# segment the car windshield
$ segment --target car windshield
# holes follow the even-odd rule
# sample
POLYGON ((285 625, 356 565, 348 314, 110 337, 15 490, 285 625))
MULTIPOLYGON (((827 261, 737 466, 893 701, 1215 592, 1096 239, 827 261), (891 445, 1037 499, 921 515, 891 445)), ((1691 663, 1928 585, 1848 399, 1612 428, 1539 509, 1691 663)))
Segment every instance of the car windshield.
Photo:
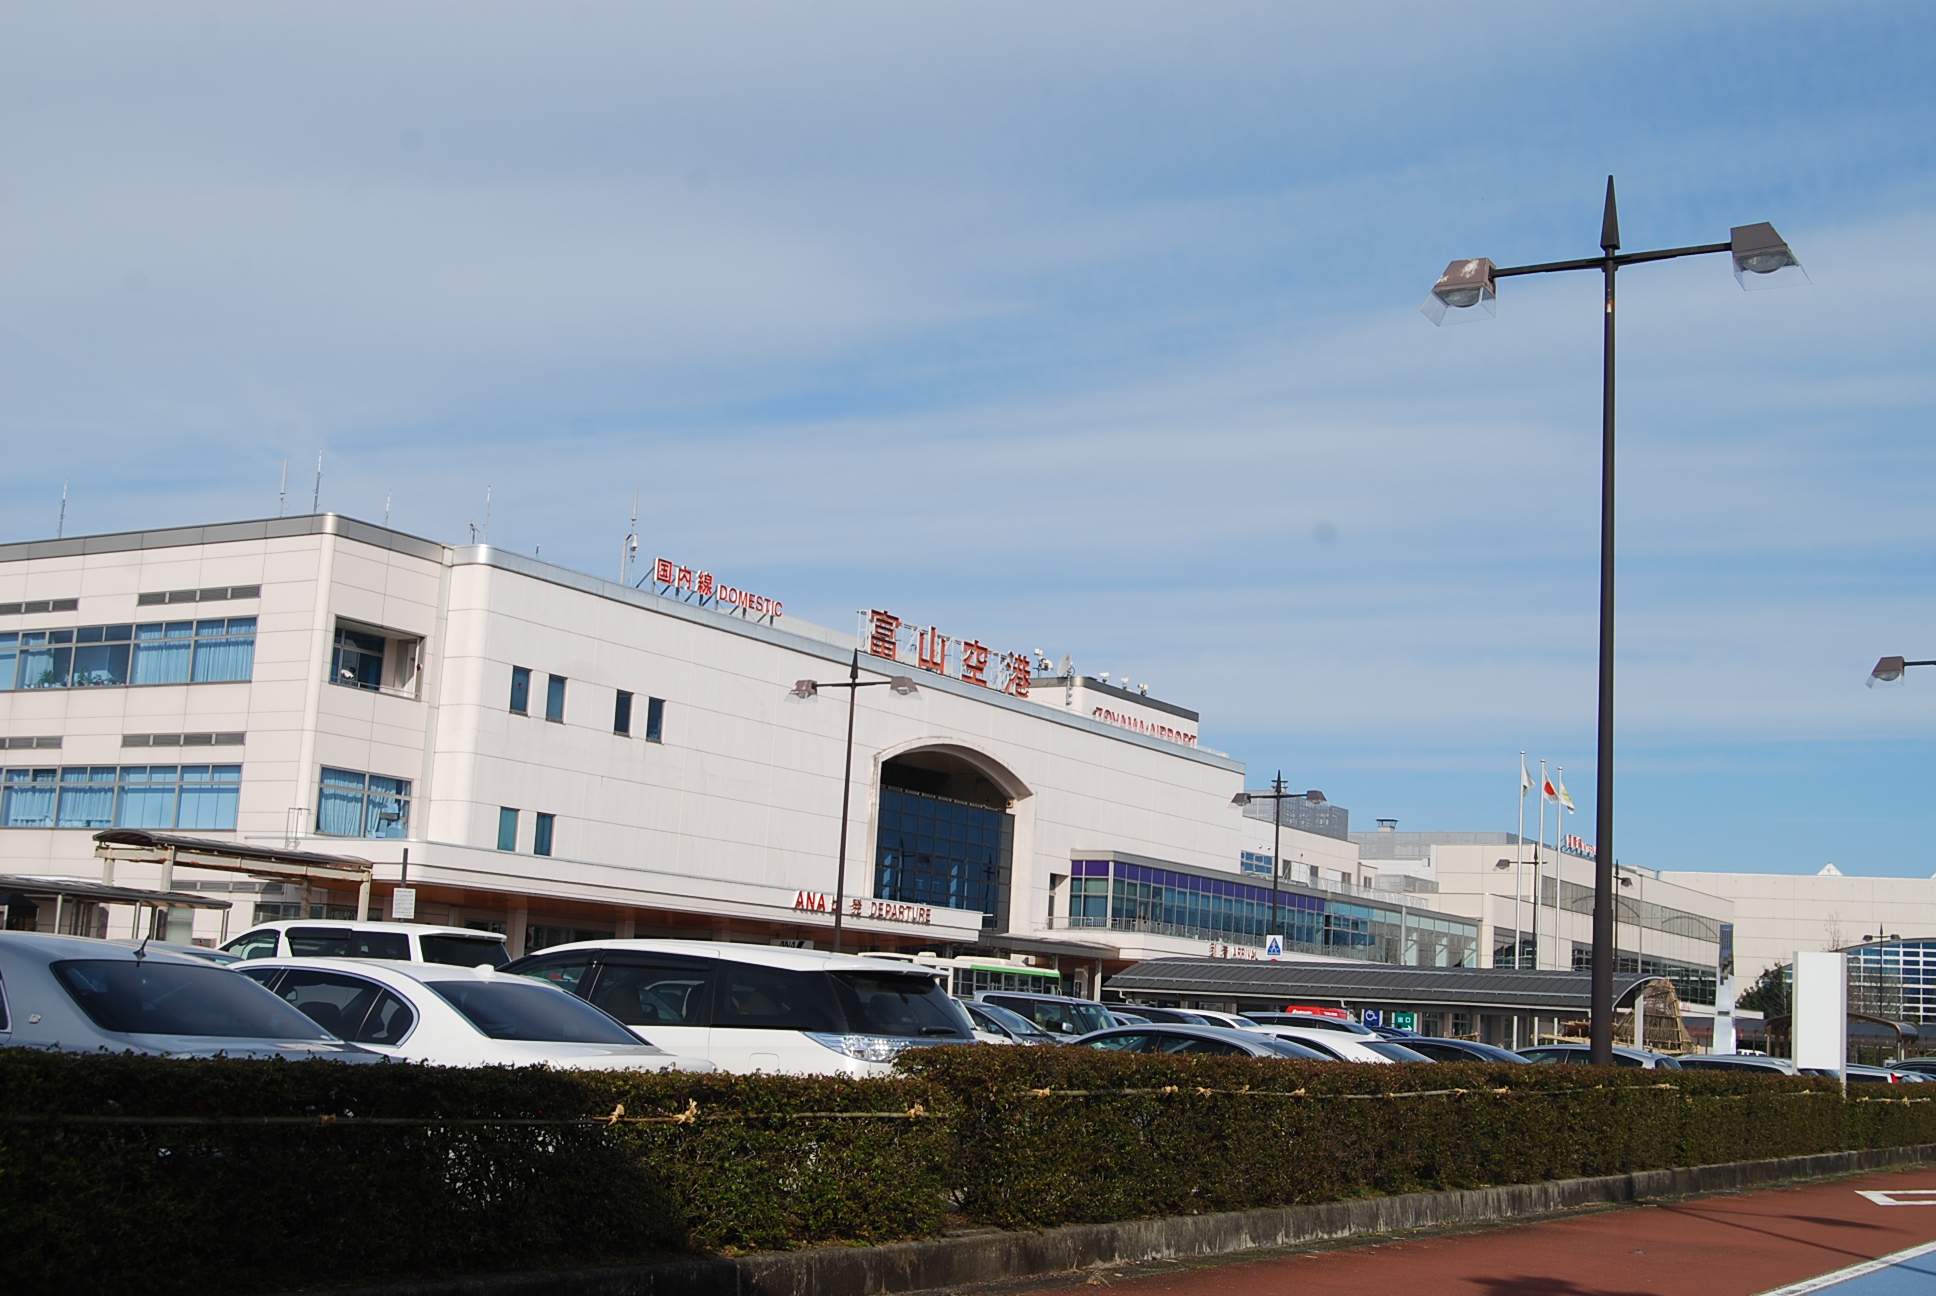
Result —
POLYGON ((59 983, 91 1019, 105 1030, 125 1033, 314 1041, 333 1038, 313 1021, 253 981, 215 966, 128 959, 124 960, 78 960, 53 963, 52 968, 59 983))
POLYGON ((429 980, 429 987, 482 1033, 494 1039, 574 1043, 646 1046, 611 1016, 565 992, 527 980, 495 977, 488 979, 429 980))
POLYGON ((1424 1054, 1396 1042, 1365 1040, 1365 1047, 1380 1056, 1395 1062, 1425 1062, 1433 1060, 1424 1054))
POLYGON ((1081 1035, 1110 1028, 1116 1024, 1113 1018, 1101 1005, 1070 1000, 1029 998, 1023 996, 991 995, 984 1000, 1009 1009, 1025 1017, 1050 1034, 1081 1035))
POLYGON ((1053 1037, 1022 1015, 993 1003, 975 1002, 972 1009, 984 1014, 1012 1034, 1022 1038, 1041 1039, 1052 1039, 1053 1037))
POLYGON ((405 961, 409 959, 408 936, 401 932, 377 932, 344 928, 315 927, 311 928, 295 927, 287 930, 286 935, 291 953, 295 957, 339 957, 405 961))
POLYGON ((971 1023, 937 979, 923 975, 836 970, 830 978, 851 1032, 888 1036, 942 1039, 961 1039, 971 1035, 971 1023))
POLYGON ((483 964, 499 969, 510 961, 504 940, 489 935, 465 936, 446 934, 421 934, 419 940, 424 962, 433 964, 472 967, 483 964))

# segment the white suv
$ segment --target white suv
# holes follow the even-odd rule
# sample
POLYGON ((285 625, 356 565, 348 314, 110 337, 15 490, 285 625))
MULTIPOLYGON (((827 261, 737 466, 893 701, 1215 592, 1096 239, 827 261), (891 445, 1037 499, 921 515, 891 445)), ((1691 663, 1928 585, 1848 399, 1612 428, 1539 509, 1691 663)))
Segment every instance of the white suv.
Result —
POLYGON ((260 925, 221 946, 223 951, 245 960, 268 958, 353 958, 389 960, 471 967, 482 964, 502 968, 509 960, 503 935, 470 929, 381 922, 342 922, 287 920, 260 925))
POLYGON ((725 1071, 861 1076, 890 1075, 895 1056, 910 1046, 976 1042, 971 1021, 946 991, 946 971, 823 952, 732 943, 644 939, 591 941, 551 947, 512 962, 505 971, 542 980, 581 996, 629 1026, 639 1037, 671 1053, 710 1060, 725 1071))

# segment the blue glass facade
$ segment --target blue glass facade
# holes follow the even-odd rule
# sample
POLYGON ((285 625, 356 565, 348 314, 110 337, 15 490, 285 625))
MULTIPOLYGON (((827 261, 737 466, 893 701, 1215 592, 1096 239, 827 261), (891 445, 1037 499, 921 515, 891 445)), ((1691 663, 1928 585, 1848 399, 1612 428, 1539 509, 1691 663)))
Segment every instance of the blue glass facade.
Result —
POLYGON ((929 906, 975 911, 984 914, 984 928, 1007 930, 1013 818, 1007 811, 897 787, 884 787, 881 792, 874 893, 876 898, 929 906))
MULTIPOLYGON (((1087 860, 1071 862, 1065 913, 1051 915, 1052 926, 1141 932, 1262 948, 1272 917, 1272 891, 1249 881, 1209 877, 1119 860, 1087 860)), ((1278 891, 1276 902, 1287 946, 1300 951, 1420 966, 1476 966, 1477 926, 1468 920, 1429 916, 1284 887, 1278 891)))
POLYGON ((1846 949, 1849 968, 1849 1002, 1851 1010, 1920 1024, 1936 1022, 1936 938, 1878 942, 1846 949))

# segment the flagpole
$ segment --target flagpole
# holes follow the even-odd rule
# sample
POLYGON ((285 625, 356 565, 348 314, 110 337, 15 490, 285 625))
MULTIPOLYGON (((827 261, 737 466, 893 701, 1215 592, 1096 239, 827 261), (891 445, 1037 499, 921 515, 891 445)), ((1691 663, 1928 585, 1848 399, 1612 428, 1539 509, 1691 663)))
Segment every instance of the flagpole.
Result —
MULTIPOLYGON (((1556 792, 1564 788, 1563 767, 1556 767, 1555 826, 1555 929, 1556 967, 1558 939, 1563 903, 1563 861, 1564 853, 1561 848, 1564 836, 1563 827, 1566 810, 1564 800, 1556 792)), ((1570 968, 1571 960, 1570 955, 1566 963, 1570 968)))
POLYGON ((1529 780, 1525 767, 1525 751, 1521 750, 1520 777, 1518 795, 1518 820, 1515 841, 1515 935, 1513 955, 1513 969, 1518 970, 1521 965, 1521 945, 1524 935, 1522 900, 1524 892, 1523 830, 1524 826, 1524 798, 1529 780))
MULTIPOLYGON (((1540 892, 1545 841, 1544 834, 1546 811, 1546 792, 1547 778, 1546 761, 1542 759, 1539 786, 1539 802, 1540 810, 1538 839, 1535 852, 1535 900, 1534 905, 1536 944, 1535 967, 1539 966, 1539 948, 1543 943, 1540 930, 1540 917, 1543 906, 1543 897, 1540 892)), ((1555 946, 1558 940, 1557 919, 1555 929, 1555 946)), ((1556 950, 1554 954, 1554 968, 1558 968, 1556 950)))

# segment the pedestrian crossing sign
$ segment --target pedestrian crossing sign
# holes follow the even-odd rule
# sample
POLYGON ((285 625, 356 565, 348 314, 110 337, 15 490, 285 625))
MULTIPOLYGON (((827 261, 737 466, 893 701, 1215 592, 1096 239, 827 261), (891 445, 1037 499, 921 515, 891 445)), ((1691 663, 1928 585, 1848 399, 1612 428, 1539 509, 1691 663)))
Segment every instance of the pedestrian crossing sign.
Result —
POLYGON ((1266 937, 1265 954, 1266 959, 1279 959, 1283 956, 1284 948, 1283 935, 1273 934, 1266 937))

